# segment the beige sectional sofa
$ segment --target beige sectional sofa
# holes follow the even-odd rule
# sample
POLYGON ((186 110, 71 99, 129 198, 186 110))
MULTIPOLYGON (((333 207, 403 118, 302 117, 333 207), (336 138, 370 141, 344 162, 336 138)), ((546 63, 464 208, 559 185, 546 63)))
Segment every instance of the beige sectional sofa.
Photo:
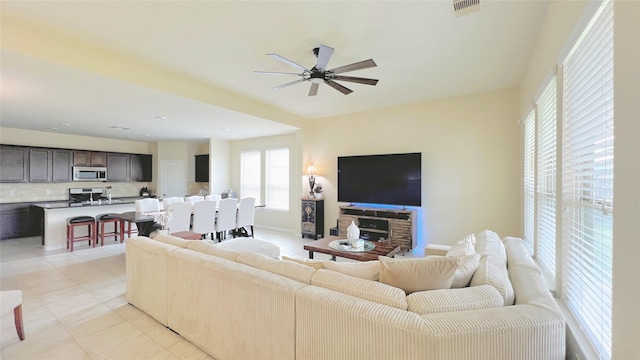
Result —
MULTIPOLYGON (((127 300, 217 359, 563 359, 565 355, 565 324, 562 314, 544 285, 537 267, 525 250, 520 239, 506 237, 503 242, 494 232, 478 233, 475 248, 482 257, 468 287, 463 288, 416 291, 408 295, 401 289, 382 282, 354 276, 354 270, 376 267, 374 263, 344 264, 346 271, 325 269, 320 261, 295 261, 274 259, 255 253, 224 249, 208 241, 188 241, 170 237, 128 239, 126 247, 127 300)), ((428 248, 428 253, 447 254, 448 247, 428 248)))

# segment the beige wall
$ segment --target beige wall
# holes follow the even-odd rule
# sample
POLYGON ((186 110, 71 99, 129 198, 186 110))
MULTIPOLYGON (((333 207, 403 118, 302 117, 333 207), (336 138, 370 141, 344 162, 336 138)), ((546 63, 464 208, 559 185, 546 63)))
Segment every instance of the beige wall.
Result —
MULTIPOLYGON (((414 152, 422 152, 422 206, 418 214, 419 230, 418 251, 428 243, 451 244, 469 233, 492 229, 502 235, 521 236, 520 201, 520 128, 518 124, 518 92, 511 90, 412 104, 329 118, 314 120, 309 136, 311 144, 304 161, 314 162, 320 174, 316 179, 325 186, 325 221, 328 228, 334 226, 338 214, 336 166, 338 156, 414 152)), ((303 191, 308 192, 308 185, 302 184, 303 191)))

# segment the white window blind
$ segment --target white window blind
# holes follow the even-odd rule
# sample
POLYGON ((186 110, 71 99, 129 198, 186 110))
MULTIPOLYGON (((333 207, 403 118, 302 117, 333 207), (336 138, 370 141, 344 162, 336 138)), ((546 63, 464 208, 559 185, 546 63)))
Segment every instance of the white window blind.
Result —
POLYGON ((266 193, 267 207, 271 209, 282 210, 289 210, 289 148, 283 148, 281 149, 272 149, 266 151, 266 193))
POLYGON ((535 112, 533 108, 524 120, 524 168, 523 181, 524 187, 523 191, 524 195, 524 244, 532 254, 534 247, 535 201, 535 112))
POLYGON ((249 150, 247 151, 242 151, 240 155, 241 157, 241 184, 240 195, 242 198, 249 197, 254 197, 256 200, 256 204, 262 204, 261 195, 261 152, 258 150, 249 150))
POLYGON ((562 172, 563 230, 563 299, 602 358, 611 358, 611 297, 612 275, 613 171, 614 162, 613 155, 614 142, 613 133, 613 1, 605 1, 589 24, 584 33, 571 51, 563 65, 563 160, 562 172))
POLYGON ((537 102, 537 207, 536 256, 543 270, 549 274, 551 278, 555 277, 556 216, 556 145, 557 141, 556 120, 556 80, 554 76, 542 92, 537 102))

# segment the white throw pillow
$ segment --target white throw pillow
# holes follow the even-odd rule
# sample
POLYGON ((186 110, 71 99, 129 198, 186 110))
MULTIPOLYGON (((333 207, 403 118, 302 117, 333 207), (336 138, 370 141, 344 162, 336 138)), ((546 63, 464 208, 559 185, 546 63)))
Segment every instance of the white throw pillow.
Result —
POLYGON ((324 268, 330 270, 338 272, 346 275, 369 280, 378 281, 380 276, 380 264, 378 260, 362 262, 338 262, 330 260, 324 260, 323 263, 324 268))
POLYGON ((388 284, 399 288, 403 290, 408 294, 418 291, 440 289, 449 289, 458 266, 458 262, 457 258, 451 257, 433 257, 409 259, 396 259, 383 256, 379 256, 380 266, 380 282, 388 284))
POLYGON ((459 241, 452 245, 451 249, 447 252, 446 256, 460 257, 470 255, 475 253, 475 242, 476 244, 475 234, 472 233, 468 235, 463 239, 459 241))
POLYGON ((458 257, 458 266, 454 276, 451 284, 451 288, 460 288, 467 287, 471 280, 479 265, 480 260, 481 256, 478 254, 472 254, 466 256, 458 257))

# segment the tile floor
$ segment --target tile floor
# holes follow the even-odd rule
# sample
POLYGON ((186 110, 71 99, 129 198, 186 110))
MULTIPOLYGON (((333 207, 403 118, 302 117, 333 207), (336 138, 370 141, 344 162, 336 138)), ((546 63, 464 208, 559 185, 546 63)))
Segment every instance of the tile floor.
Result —
MULTIPOLYGON (((78 242, 72 254, 66 250, 44 251, 39 237, 0 241, 0 290, 20 289, 23 293, 23 310, 25 341, 19 341, 13 321, 13 313, 2 316, 0 331, 0 360, 31 359, 212 359, 208 355, 186 340, 163 326, 141 311, 126 302, 125 245, 111 241, 105 241, 105 246, 93 248, 78 242)), ((283 255, 305 258, 309 255, 302 246, 314 240, 280 232, 256 229, 256 238, 278 244, 283 255)), ((315 254, 318 259, 330 258, 322 254, 315 254)))

